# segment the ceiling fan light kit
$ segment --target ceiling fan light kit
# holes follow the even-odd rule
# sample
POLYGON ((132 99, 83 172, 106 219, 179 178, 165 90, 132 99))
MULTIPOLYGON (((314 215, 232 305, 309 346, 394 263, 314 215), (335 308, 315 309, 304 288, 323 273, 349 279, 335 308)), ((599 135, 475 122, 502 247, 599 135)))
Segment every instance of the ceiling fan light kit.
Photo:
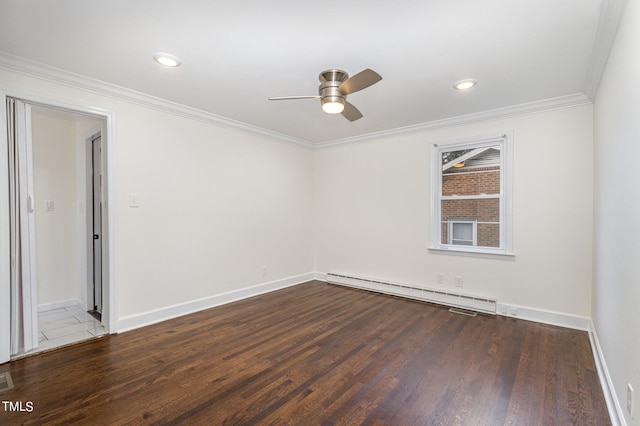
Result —
POLYGON ((320 73, 319 77, 320 83, 318 95, 304 96, 274 97, 268 98, 270 100, 279 100, 312 99, 310 98, 320 99, 323 111, 330 114, 336 114, 340 113, 350 121, 354 121, 362 117, 362 113, 354 106, 345 100, 347 95, 364 89, 376 83, 382 79, 380 75, 374 71, 369 69, 364 70, 350 78, 346 72, 338 69, 329 69, 320 73))
POLYGON ((342 113, 345 107, 345 102, 344 98, 340 99, 339 98, 331 99, 326 99, 322 98, 322 108, 325 113, 331 114, 335 114, 342 113))

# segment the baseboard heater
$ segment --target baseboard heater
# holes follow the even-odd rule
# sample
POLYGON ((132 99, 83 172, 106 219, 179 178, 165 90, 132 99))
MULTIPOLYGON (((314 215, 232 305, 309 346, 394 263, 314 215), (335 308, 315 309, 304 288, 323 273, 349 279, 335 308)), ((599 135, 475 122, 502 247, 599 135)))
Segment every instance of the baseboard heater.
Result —
POLYGON ((420 287, 416 287, 411 285, 360 277, 334 273, 327 273, 327 283, 342 285, 352 287, 393 295, 410 298, 463 309, 495 315, 497 311, 496 309, 497 301, 494 299, 475 296, 435 289, 420 287))

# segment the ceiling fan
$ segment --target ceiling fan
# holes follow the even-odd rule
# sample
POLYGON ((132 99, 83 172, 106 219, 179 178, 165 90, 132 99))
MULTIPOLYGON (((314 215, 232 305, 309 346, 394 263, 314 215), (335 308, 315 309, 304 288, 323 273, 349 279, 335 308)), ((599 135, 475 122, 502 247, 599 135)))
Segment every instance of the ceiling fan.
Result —
POLYGON ((381 75, 370 69, 366 69, 351 77, 344 71, 336 69, 329 69, 320 73, 319 77, 320 83, 318 95, 279 97, 270 97, 269 100, 285 100, 308 99, 314 98, 321 100, 322 108, 326 113, 333 114, 341 113, 346 118, 351 121, 357 120, 363 117, 362 113, 354 106, 345 100, 348 95, 364 89, 376 83, 382 79, 381 75))

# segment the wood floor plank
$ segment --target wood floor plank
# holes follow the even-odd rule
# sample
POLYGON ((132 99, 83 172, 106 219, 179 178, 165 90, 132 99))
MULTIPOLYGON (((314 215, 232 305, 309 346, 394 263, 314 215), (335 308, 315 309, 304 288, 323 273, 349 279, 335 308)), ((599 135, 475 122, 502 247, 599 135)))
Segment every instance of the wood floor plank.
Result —
POLYGON ((0 371, 12 373, 15 388, 1 393, 2 401, 32 401, 32 412, 0 411, 0 424, 84 424, 91 425, 188 424, 202 425, 433 425, 610 424, 587 333, 509 318, 480 315, 474 318, 451 313, 444 307, 314 281, 124 333, 0 365, 0 371))

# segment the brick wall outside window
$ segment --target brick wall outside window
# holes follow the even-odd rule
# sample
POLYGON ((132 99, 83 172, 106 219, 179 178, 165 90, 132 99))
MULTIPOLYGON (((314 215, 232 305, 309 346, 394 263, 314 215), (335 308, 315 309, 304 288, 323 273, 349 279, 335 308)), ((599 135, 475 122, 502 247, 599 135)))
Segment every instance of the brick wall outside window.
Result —
MULTIPOLYGON (((477 245, 487 247, 499 247, 500 243, 499 232, 499 213, 500 201, 496 198, 484 198, 480 199, 448 200, 442 200, 442 244, 448 244, 448 227, 446 222, 450 220, 466 220, 477 221, 477 245), (489 224, 480 222, 497 222, 489 224)), ((442 175, 442 196, 465 196, 485 194, 500 194, 500 172, 499 167, 490 167, 488 168, 476 169, 472 170, 479 173, 471 173, 463 168, 459 169, 449 169, 442 175)))
POLYGON ((500 172, 499 167, 489 167, 491 168, 474 169, 474 173, 470 173, 464 169, 449 169, 443 173, 442 180, 442 196, 461 195, 477 195, 482 193, 489 194, 498 194, 500 191, 500 172))

